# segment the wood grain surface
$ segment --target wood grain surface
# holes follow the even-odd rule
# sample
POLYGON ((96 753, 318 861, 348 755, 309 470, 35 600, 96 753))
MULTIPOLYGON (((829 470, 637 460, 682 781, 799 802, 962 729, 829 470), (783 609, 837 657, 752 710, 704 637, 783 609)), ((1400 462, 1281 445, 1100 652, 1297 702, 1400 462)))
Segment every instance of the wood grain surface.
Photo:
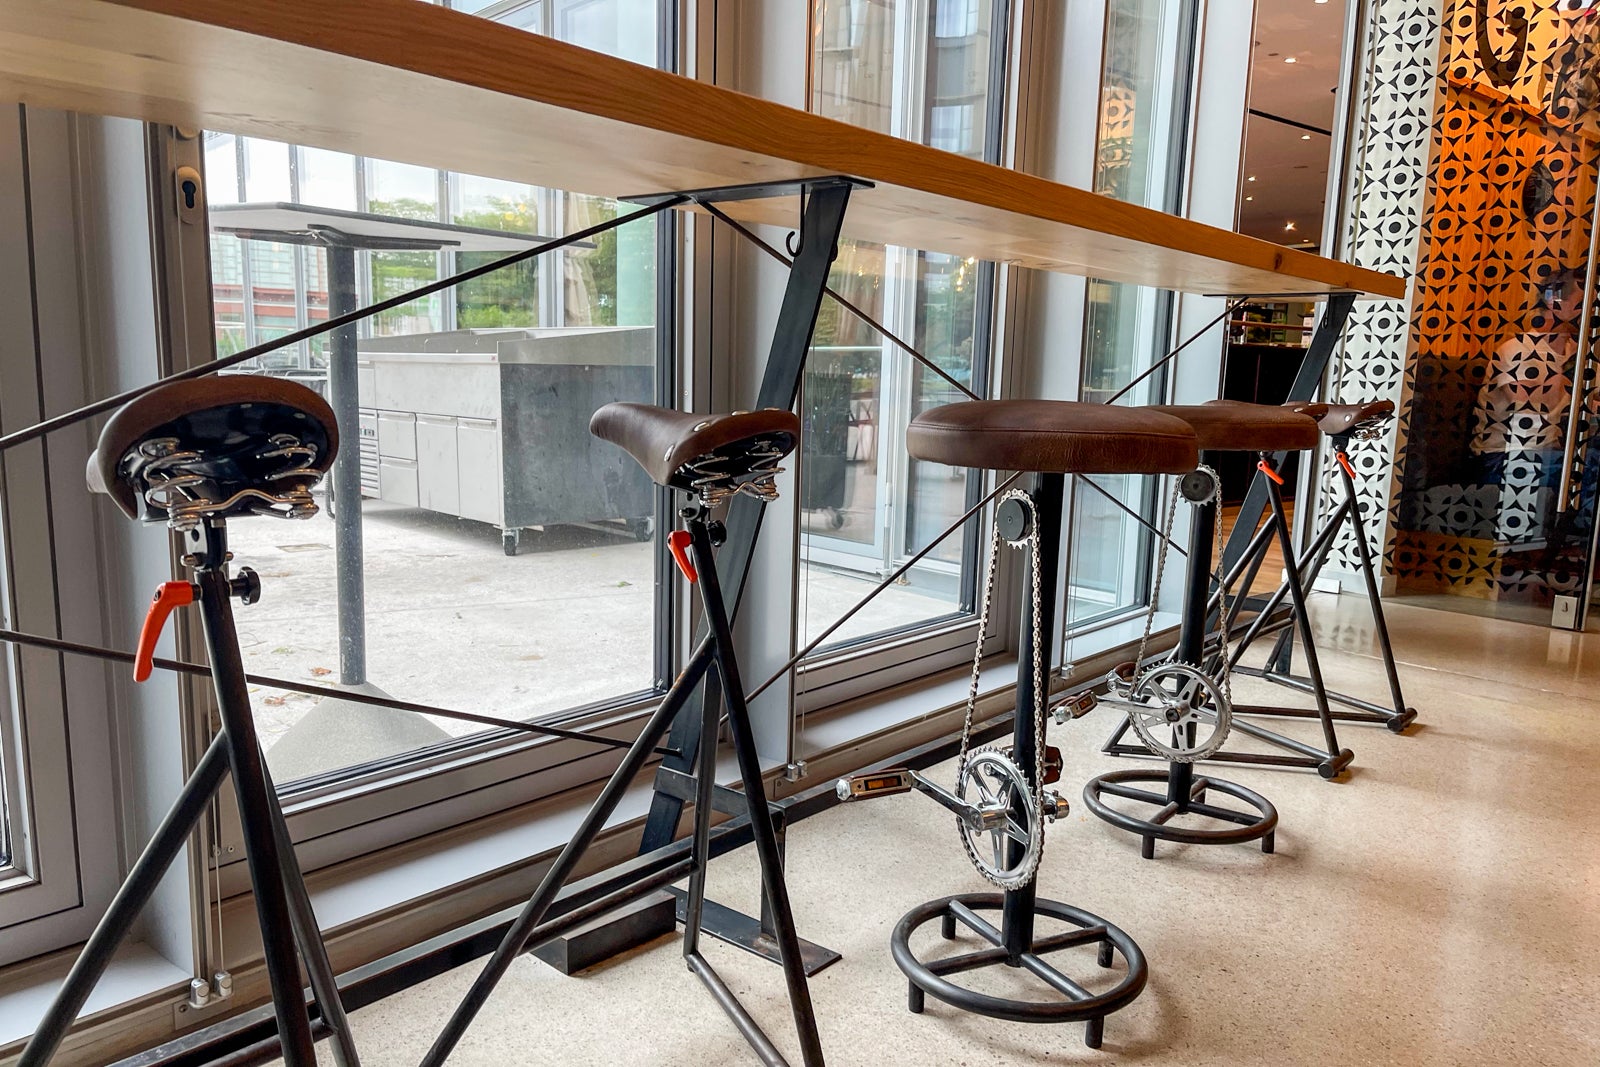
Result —
MULTIPOLYGON (((1250 295, 1351 291, 1387 297, 1403 296, 1405 281, 837 122, 413 0, 0 0, 0 97, 25 103, 253 135, 605 196, 615 196, 843 174, 875 183, 852 196, 845 233, 854 238, 1182 291, 1250 295)), ((798 213, 793 200, 731 203, 736 218, 793 226, 798 213)))

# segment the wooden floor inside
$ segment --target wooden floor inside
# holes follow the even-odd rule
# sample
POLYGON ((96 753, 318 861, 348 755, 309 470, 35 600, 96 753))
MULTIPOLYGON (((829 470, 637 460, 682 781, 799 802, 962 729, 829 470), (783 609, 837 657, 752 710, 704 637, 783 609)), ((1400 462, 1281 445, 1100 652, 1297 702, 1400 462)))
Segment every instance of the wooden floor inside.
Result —
MULTIPOLYGON (((1269 545, 1265 561, 1258 571, 1249 591, 1253 594, 1269 594, 1281 584, 1284 561, 1280 546, 1275 537, 1269 545)), ((1222 511, 1223 539, 1225 544, 1237 522, 1242 504, 1224 504, 1222 511)), ((1285 510, 1292 527, 1295 511, 1295 500, 1285 500, 1285 510)), ((1271 514, 1269 510, 1257 526, 1257 531, 1263 526, 1271 514)))

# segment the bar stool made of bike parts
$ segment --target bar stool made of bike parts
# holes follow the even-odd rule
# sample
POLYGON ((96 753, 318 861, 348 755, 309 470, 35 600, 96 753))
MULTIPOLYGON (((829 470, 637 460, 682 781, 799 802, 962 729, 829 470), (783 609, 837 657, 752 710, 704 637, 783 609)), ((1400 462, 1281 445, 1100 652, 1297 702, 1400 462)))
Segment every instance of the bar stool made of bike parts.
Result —
POLYGON ((127 517, 165 525, 180 536, 191 581, 166 582, 156 594, 141 631, 134 673, 139 682, 150 676, 156 642, 168 615, 179 606, 198 605, 222 725, 90 937, 20 1058, 18 1067, 38 1067, 50 1061, 90 993, 227 776, 232 775, 283 1059, 292 1067, 316 1067, 313 1027, 298 969, 305 963, 315 1006, 339 1067, 357 1067, 358 1056, 323 942, 255 731, 231 605, 233 598, 252 605, 260 598, 260 579, 246 567, 230 577, 227 521, 258 515, 297 519, 316 513, 310 490, 331 465, 339 445, 335 416, 320 396, 302 385, 276 378, 233 375, 179 381, 159 386, 125 405, 107 422, 87 466, 89 488, 108 495, 127 517))
MULTIPOLYGON (((1330 469, 1343 485, 1341 504, 1322 520, 1320 528, 1301 557, 1301 581, 1308 592, 1326 562, 1341 529, 1348 529, 1354 539, 1380 654, 1384 664, 1391 702, 1388 706, 1324 688, 1322 698, 1341 707, 1330 710, 1335 720, 1381 724, 1400 734, 1417 718, 1416 710, 1405 703, 1377 584, 1376 561, 1368 542, 1356 492, 1356 472, 1348 454, 1351 440, 1377 440, 1395 414, 1394 403, 1385 400, 1351 404, 1290 403, 1285 406, 1317 418, 1321 432, 1329 438, 1334 461, 1330 469)), ((1235 673, 1258 677, 1304 693, 1317 695, 1317 679, 1293 675, 1291 663, 1294 630, 1290 619, 1278 618, 1278 608, 1290 592, 1285 582, 1267 600, 1229 654, 1229 665, 1235 673), (1277 637, 1263 668, 1239 666, 1240 658, 1256 639, 1277 629, 1277 637)), ((1252 712, 1302 718, 1317 714, 1314 710, 1290 707, 1252 712)), ((1231 610, 1235 616, 1243 598, 1238 598, 1231 610)))
POLYGON ((997 508, 954 792, 904 767, 872 772, 839 782, 841 799, 920 790, 956 814, 958 832, 969 861, 1003 892, 958 894, 919 905, 901 919, 891 937, 892 956, 909 981, 909 1010, 923 1012, 927 994, 968 1012, 1021 1022, 1086 1022, 1085 1043, 1094 1049, 1102 1045, 1105 1017, 1131 1004, 1145 987, 1149 972, 1143 953, 1127 934, 1104 919, 1070 905, 1037 897, 1036 872, 1043 846, 1045 823, 1065 813, 1067 805, 1045 787, 1060 777, 1060 755, 1043 741, 1049 653, 1053 639, 1065 480, 1068 474, 1156 474, 1192 470, 1197 457, 1193 431, 1179 419, 1141 409, 1046 400, 994 400, 952 404, 917 415, 907 433, 912 458, 959 467, 1034 473, 1032 488, 1006 493, 997 508), (1009 748, 968 750, 997 560, 1003 544, 1029 550, 1030 578, 1022 610, 1013 740, 1009 748), (951 981, 951 975, 996 965, 1026 969, 1056 996, 1047 1000, 1022 1000, 981 993, 951 981), (1093 993, 1045 960, 1048 954, 1078 946, 1096 946, 1098 966, 1109 969, 1120 952, 1127 970, 1108 991, 1093 993), (958 922, 990 945, 985 949, 940 959, 920 959, 909 943, 916 929, 936 919, 945 940, 955 939, 958 922), (1064 931, 1036 936, 1036 918, 1042 916, 1064 925, 1064 931), (999 912, 998 925, 980 916, 980 912, 999 912))
POLYGON ((612 403, 593 414, 591 433, 628 451, 656 484, 688 493, 692 501, 679 512, 685 528, 671 532, 667 544, 684 578, 699 591, 708 631, 485 966, 422 1063, 426 1067, 442 1065, 516 957, 577 924, 686 877, 690 879, 684 922, 683 954, 690 970, 701 980, 765 1065, 780 1067, 788 1062, 699 950, 714 801, 719 703, 704 701, 703 737, 695 779, 694 826, 690 855, 570 915, 545 920, 559 892, 706 673, 714 667, 720 675, 732 741, 742 781, 745 803, 792 1013, 806 1067, 821 1067, 824 1060, 784 875, 772 812, 766 803, 760 765, 713 551, 726 538, 723 525, 712 518, 712 510, 739 493, 767 502, 777 497, 778 464, 797 446, 800 420, 790 411, 772 409, 705 416, 636 403, 612 403))
MULTIPOLYGON (((1225 674, 1207 669, 1207 642, 1213 616, 1213 556, 1220 553, 1220 480, 1206 460, 1211 452, 1240 450, 1260 453, 1265 470, 1269 453, 1309 448, 1317 442, 1318 427, 1310 417, 1273 406, 1223 401, 1187 406, 1156 406, 1150 409, 1181 418, 1195 430, 1202 465, 1180 481, 1180 493, 1194 508, 1187 546, 1187 571, 1178 644, 1172 655, 1159 663, 1145 664, 1142 646, 1117 700, 1116 687, 1105 703, 1127 705, 1128 713, 1102 749, 1109 754, 1166 758, 1167 771, 1136 769, 1108 772, 1086 782, 1083 794, 1086 805, 1098 817, 1141 838, 1141 855, 1153 859, 1155 840, 1207 845, 1260 841, 1263 853, 1274 851, 1277 811, 1264 796, 1239 784, 1195 772, 1194 763, 1202 759, 1277 764, 1290 757, 1226 752, 1221 747, 1232 728, 1256 737, 1263 731, 1235 717, 1225 674), (1156 809, 1146 818, 1110 803, 1111 796, 1156 809), (1182 815, 1198 815, 1221 825, 1175 825, 1171 820, 1182 815), (1206 798, 1215 791, 1243 803, 1245 809, 1212 804, 1206 798), (1140 736, 1142 746, 1121 743, 1130 727, 1140 736), (1140 786, 1164 783, 1161 793, 1140 786)), ((1283 507, 1277 484, 1268 479, 1274 516, 1281 519, 1283 507)), ((1286 522, 1279 531, 1289 567, 1293 563, 1286 522)), ((1170 533, 1174 497, 1162 535, 1170 533)))

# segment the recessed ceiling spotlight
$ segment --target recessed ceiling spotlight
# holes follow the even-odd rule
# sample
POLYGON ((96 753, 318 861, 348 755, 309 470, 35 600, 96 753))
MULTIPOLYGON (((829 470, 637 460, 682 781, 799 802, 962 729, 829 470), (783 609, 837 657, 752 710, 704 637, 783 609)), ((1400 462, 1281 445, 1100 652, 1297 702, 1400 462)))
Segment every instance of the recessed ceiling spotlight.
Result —
POLYGON ((1255 182, 1257 180, 1256 176, 1252 175, 1247 178, 1247 181, 1251 182, 1255 182))
POLYGON ((1290 64, 1297 62, 1297 57, 1291 55, 1284 58, 1284 62, 1290 64))
POLYGON ((1311 135, 1309 133, 1301 135, 1301 141, 1307 141, 1311 140, 1311 135))
POLYGON ((1328 0, 1314 0, 1314 3, 1320 5, 1328 3, 1328 0))
POLYGON ((1297 228, 1293 221, 1287 221, 1284 227, 1285 231, 1293 231, 1297 228))
POLYGON ((1253 195, 1250 195, 1243 198, 1247 201, 1253 201, 1253 195))

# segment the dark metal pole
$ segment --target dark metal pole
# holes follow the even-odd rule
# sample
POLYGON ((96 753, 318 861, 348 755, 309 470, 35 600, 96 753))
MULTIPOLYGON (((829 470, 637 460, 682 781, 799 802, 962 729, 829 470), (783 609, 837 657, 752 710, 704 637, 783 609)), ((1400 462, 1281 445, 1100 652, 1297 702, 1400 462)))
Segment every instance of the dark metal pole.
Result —
MULTIPOLYGON (((811 186, 803 218, 804 242, 792 265, 756 404, 758 408, 792 409, 800 387, 806 359, 852 187, 847 181, 811 186)), ((735 619, 763 513, 762 503, 747 496, 735 497, 726 518, 727 540, 722 551, 726 612, 735 619)), ((655 791, 640 843, 642 855, 670 843, 676 834, 685 802, 663 790, 655 791)), ((667 744, 681 755, 664 758, 662 769, 688 774, 694 769, 703 715, 685 715, 674 725, 667 744)), ((722 698, 716 674, 707 673, 702 699, 721 709, 722 698)))
MULTIPOLYGON (((332 486, 341 684, 358 686, 367 680, 364 604, 364 579, 360 471, 357 329, 353 322, 332 331, 328 354, 328 399, 335 415, 342 445, 332 467, 332 486)), ((329 314, 335 317, 346 315, 358 308, 354 248, 330 244, 326 249, 329 284, 329 314)))
POLYGON ((214 739, 95 928, 17 1062, 17 1067, 42 1067, 49 1063, 120 945, 213 798, 226 774, 228 756, 222 736, 214 739))
MULTIPOLYGON (((1204 501, 1193 506, 1188 542, 1188 560, 1179 639, 1176 650, 1175 661, 1203 668, 1212 581, 1213 545, 1220 516, 1216 491, 1204 501)), ((1167 800, 1186 810, 1192 799, 1194 765, 1189 762, 1170 762, 1169 768, 1167 800)), ((1203 452, 1199 458, 1202 465, 1215 469, 1217 465, 1215 455, 1203 452)), ((1253 523, 1249 533, 1254 534, 1253 523)))
POLYGON ((423 1059, 420 1067, 439 1067, 445 1062, 516 957, 523 952, 531 935, 553 903, 562 886, 650 757, 658 739, 686 704, 691 693, 713 660, 712 639, 704 638, 682 674, 660 704, 569 840, 513 923, 423 1059))
MULTIPOLYGON (((705 521, 697 518, 687 522, 705 615, 716 650, 716 658, 728 704, 729 728, 740 770, 753 839, 761 869, 763 892, 772 911, 783 973, 806 1067, 822 1067, 824 1059, 795 926, 757 752, 754 734, 749 718, 723 594, 705 521)), ((706 736, 701 743, 709 746, 715 738, 706 736)))
POLYGON ((1286 515, 1280 490, 1275 482, 1268 485, 1270 505, 1278 527, 1278 539, 1284 558, 1285 580, 1298 622, 1298 627, 1304 644, 1303 655, 1306 660, 1309 677, 1315 689, 1315 698, 1329 757, 1337 757, 1340 752, 1323 682, 1318 657, 1314 643, 1311 620, 1293 543, 1290 525, 1286 515))
MULTIPOLYGON (((1040 586, 1037 636, 1044 661, 1037 666, 1047 698, 1056 598, 1056 577, 1061 549, 1061 531, 1066 475, 1056 473, 1037 474, 1032 494, 1039 531, 1040 586)), ((1013 757, 1032 787, 1036 789, 1041 785, 1034 780, 1038 744, 1034 678, 1035 617, 1031 595, 1022 596, 1020 642, 1013 738, 1013 757)), ((1033 952, 1036 880, 1030 880, 1026 886, 1005 892, 1002 910, 1002 932, 1009 965, 1018 966, 1024 953, 1033 952)), ((1011 840, 1007 845, 1007 865, 1019 863, 1024 846, 1011 840)), ((1033 797, 1013 797, 1013 817, 1026 815, 1015 808, 1033 803, 1033 797)))
POLYGON ((319 1013, 328 1028, 336 1067, 359 1067, 359 1056, 322 935, 294 849, 270 773, 264 770, 272 809, 272 822, 282 865, 282 881, 296 938, 319 1013))
POLYGON ((199 532, 201 561, 194 573, 207 651, 213 667, 213 679, 239 810, 269 980, 287 1067, 317 1067, 309 1019, 306 1013, 291 919, 282 880, 282 859, 273 827, 274 809, 255 730, 231 606, 232 587, 226 571, 226 532, 221 520, 213 520, 199 532))
MULTIPOLYGON (((1336 293, 1330 295, 1288 394, 1286 401, 1303 401, 1311 399, 1321 384, 1338 343, 1356 297, 1355 293, 1336 293)), ((1267 480, 1259 471, 1254 477, 1226 545, 1223 571, 1227 572, 1244 555, 1258 524, 1268 509, 1267 480)), ((1277 453, 1270 458, 1275 467, 1282 464, 1288 453, 1277 453)))
MULTIPOLYGON (((1403 715, 1406 710, 1376 576, 1376 561, 1368 543, 1353 478, 1341 462, 1340 473, 1345 489, 1351 527, 1356 543, 1377 637, 1385 667, 1395 715, 1403 715)), ((1338 451, 1343 454, 1344 446, 1337 443, 1338 451)))

